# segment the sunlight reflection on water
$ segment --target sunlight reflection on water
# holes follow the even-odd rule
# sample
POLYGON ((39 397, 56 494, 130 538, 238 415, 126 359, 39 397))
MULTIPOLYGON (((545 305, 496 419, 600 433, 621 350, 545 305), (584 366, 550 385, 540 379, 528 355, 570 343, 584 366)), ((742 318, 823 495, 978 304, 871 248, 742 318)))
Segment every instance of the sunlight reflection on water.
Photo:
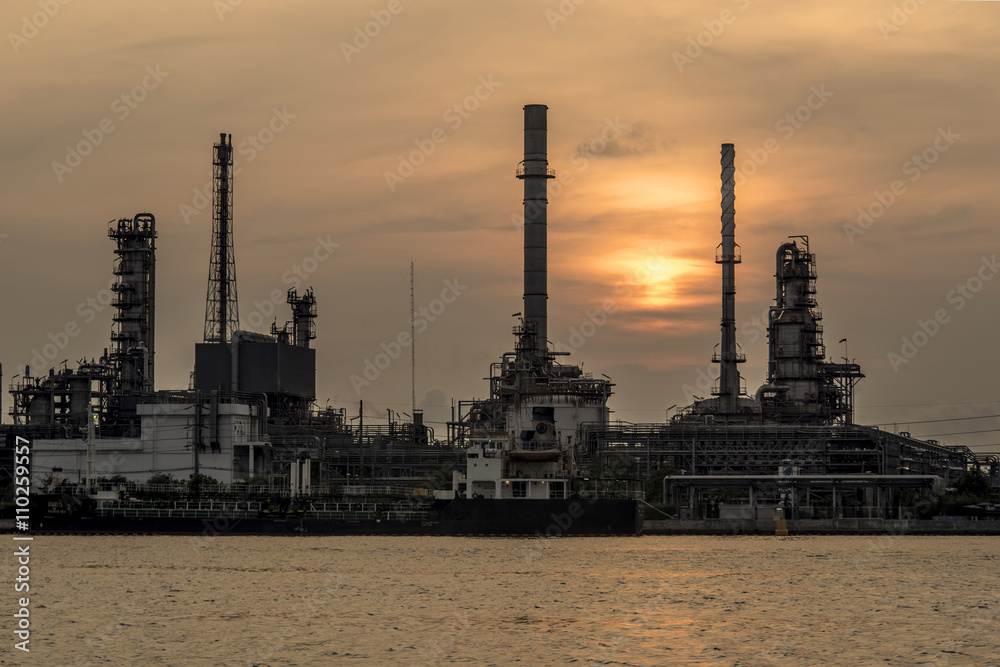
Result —
POLYGON ((997 663, 1000 586, 996 571, 1000 540, 992 537, 695 537, 573 538, 546 540, 542 549, 533 540, 421 537, 220 537, 194 550, 186 537, 95 537, 39 536, 34 543, 32 578, 32 654, 23 664, 137 664, 142 661, 174 665, 450 664, 528 664, 707 665, 864 664, 984 665, 997 663))

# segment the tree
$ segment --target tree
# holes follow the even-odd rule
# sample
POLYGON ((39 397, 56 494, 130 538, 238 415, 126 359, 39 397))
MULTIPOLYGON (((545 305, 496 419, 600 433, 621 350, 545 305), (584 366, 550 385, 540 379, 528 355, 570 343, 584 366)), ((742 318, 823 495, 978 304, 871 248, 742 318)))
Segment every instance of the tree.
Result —
POLYGON ((653 471, 647 479, 645 485, 645 501, 651 503, 661 503, 663 499, 663 481, 666 476, 677 475, 680 471, 676 468, 672 466, 664 466, 653 471))
POLYGON ((954 483, 953 487, 942 495, 937 495, 932 503, 918 503, 918 517, 923 518, 929 518, 935 515, 966 516, 979 514, 982 510, 976 510, 973 506, 988 502, 992 486, 990 478, 980 470, 976 469, 968 471, 954 483))
POLYGON ((152 485, 172 485, 176 483, 176 481, 171 473, 158 473, 151 475, 147 481, 147 484, 152 485))
POLYGON ((978 468, 967 472, 954 484, 956 494, 966 494, 980 498, 980 502, 984 502, 988 500, 992 486, 990 478, 978 468))
POLYGON ((434 470, 430 483, 432 489, 451 489, 452 485, 452 464, 445 464, 434 470))
POLYGON ((218 480, 208 475, 192 473, 187 482, 189 493, 195 496, 199 496, 202 492, 211 490, 215 488, 220 484, 218 480))

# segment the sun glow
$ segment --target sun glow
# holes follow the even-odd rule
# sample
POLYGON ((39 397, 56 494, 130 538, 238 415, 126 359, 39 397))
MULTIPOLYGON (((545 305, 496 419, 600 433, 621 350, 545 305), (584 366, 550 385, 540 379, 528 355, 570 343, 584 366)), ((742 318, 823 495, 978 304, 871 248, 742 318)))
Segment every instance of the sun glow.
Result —
POLYGON ((689 282, 692 277, 706 273, 709 269, 704 263, 692 260, 675 258, 667 255, 663 247, 653 245, 644 251, 632 249, 617 253, 610 258, 605 266, 618 277, 614 283, 616 295, 626 298, 641 308, 660 308, 680 303, 686 300, 680 290, 679 285, 689 282))
POLYGON ((592 193, 604 201, 611 201, 621 208, 660 211, 665 209, 684 210, 696 209, 703 205, 706 200, 717 196, 710 185, 703 180, 680 177, 665 178, 661 175, 656 176, 629 174, 628 176, 593 184, 592 193))

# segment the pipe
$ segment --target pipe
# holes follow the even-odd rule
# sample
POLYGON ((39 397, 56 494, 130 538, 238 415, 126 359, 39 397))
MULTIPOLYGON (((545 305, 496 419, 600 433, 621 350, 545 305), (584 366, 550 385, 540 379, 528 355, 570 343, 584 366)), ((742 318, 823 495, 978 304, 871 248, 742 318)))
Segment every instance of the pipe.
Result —
POLYGON ((787 252, 790 251, 797 259, 798 246, 793 242, 781 244, 777 250, 776 255, 776 272, 775 276, 776 280, 776 307, 780 309, 785 307, 784 288, 784 265, 787 252))
POLYGON ((536 337, 536 350, 543 355, 547 352, 547 180, 555 175, 548 169, 547 154, 547 105, 525 105, 524 110, 524 159, 516 174, 524 183, 524 322, 534 326, 536 337))
POLYGON ((234 330, 230 341, 231 351, 231 375, 230 379, 231 385, 230 390, 235 392, 239 390, 239 349, 240 343, 243 333, 241 330, 234 330))
POLYGON ((768 383, 763 385, 758 388, 755 394, 755 401, 761 406, 764 393, 770 392, 776 394, 786 392, 791 388, 786 385, 777 385, 768 383))

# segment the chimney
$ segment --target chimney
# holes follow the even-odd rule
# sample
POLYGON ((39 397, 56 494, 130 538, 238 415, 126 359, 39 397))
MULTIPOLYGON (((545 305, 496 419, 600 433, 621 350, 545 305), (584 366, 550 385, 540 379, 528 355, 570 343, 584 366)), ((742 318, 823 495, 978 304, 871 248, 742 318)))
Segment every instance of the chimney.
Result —
POLYGON ((721 227, 722 241, 717 251, 716 262, 722 266, 722 286, 721 353, 714 361, 720 362, 719 394, 719 413, 734 415, 737 411, 737 399, 741 392, 741 379, 737 365, 746 359, 737 353, 735 316, 735 264, 742 262, 739 247, 735 242, 735 169, 734 164, 735 152, 733 144, 722 144, 721 151, 721 227))
POLYGON ((529 326, 533 324, 536 332, 536 350, 543 354, 547 353, 547 181, 555 175, 548 169, 547 154, 547 105, 525 105, 524 110, 524 159, 517 171, 517 176, 524 184, 524 319, 529 326))

